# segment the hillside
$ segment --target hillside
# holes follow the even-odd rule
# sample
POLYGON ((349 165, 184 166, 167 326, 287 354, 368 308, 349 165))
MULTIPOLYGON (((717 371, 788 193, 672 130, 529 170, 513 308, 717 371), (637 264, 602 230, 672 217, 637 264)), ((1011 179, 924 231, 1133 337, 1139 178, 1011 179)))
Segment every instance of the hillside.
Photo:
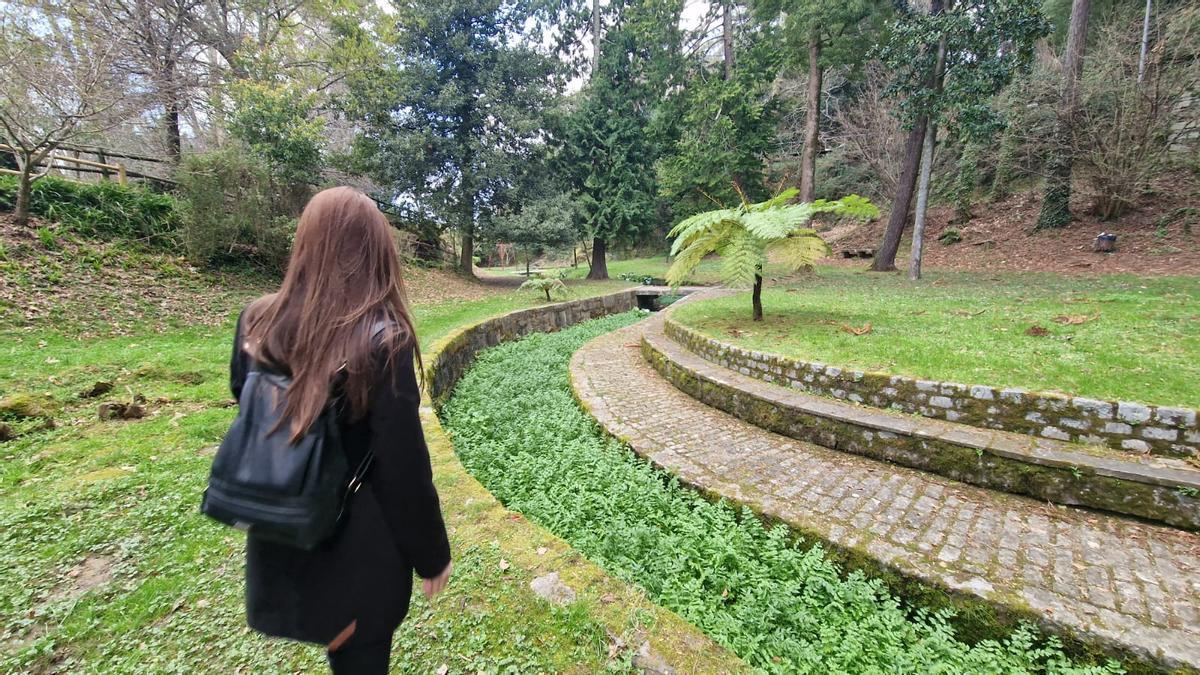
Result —
MULTIPOLYGON (((82 239, 55 224, 37 220, 27 228, 17 228, 5 213, 0 216, 0 324, 9 330, 49 327, 83 338, 110 335, 122 335, 152 327, 158 331, 186 325, 224 325, 230 313, 249 299, 278 287, 279 278, 252 267, 222 271, 201 270, 177 255, 132 247, 129 242, 82 239)), ((503 285, 471 282, 444 270, 409 266, 405 272, 411 302, 415 305, 483 299, 511 289, 503 285)))
MULTIPOLYGON (((1020 192, 998 202, 976 204, 974 218, 967 224, 952 224, 953 208, 949 206, 931 207, 927 224, 924 264, 930 268, 972 270, 1051 271, 1072 274, 1101 274, 1124 273, 1151 275, 1200 274, 1200 191, 1194 181, 1177 175, 1160 185, 1155 196, 1144 199, 1134 210, 1116 220, 1104 221, 1086 211, 1086 203, 1073 204, 1077 218, 1070 226, 1058 231, 1037 232, 1033 230, 1041 204, 1040 192, 1020 192), (1094 253, 1093 240, 1101 231, 1118 235, 1115 253, 1094 253), (962 241, 946 246, 938 238, 949 229, 957 229, 962 241)), ((858 228, 830 230, 828 238, 835 253, 835 262, 860 267, 868 264, 861 260, 842 260, 840 250, 878 247, 886 224, 886 216, 858 228)), ((911 227, 902 241, 899 267, 906 267, 911 240, 911 227)))

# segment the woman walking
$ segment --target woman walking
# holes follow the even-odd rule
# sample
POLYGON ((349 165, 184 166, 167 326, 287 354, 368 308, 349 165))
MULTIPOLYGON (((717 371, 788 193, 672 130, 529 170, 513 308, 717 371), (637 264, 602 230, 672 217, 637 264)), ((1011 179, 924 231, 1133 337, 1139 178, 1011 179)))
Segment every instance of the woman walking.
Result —
POLYGON ((422 579, 425 596, 432 598, 445 587, 451 572, 449 547, 419 417, 420 394, 416 374, 421 359, 412 320, 407 307, 400 264, 387 221, 370 198, 352 188, 327 189, 313 197, 301 214, 288 269, 280 291, 251 303, 239 317, 231 366, 231 388, 239 398, 249 372, 256 369, 290 376, 281 424, 298 440, 330 404, 335 406, 341 446, 352 468, 374 453, 361 488, 350 493, 347 513, 333 536, 316 549, 308 551, 247 535, 246 598, 249 625, 264 634, 325 645, 333 673, 364 675, 387 672, 393 633, 407 614, 414 570, 422 579))

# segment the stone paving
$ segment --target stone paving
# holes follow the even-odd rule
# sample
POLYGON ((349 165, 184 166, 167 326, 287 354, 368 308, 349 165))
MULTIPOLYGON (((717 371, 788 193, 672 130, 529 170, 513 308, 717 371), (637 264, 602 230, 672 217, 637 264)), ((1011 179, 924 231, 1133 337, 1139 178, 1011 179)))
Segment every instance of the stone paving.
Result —
POLYGON ((835 451, 770 433, 698 402, 663 380, 640 356, 640 340, 645 331, 662 331, 662 313, 585 345, 571 361, 571 377, 577 396, 607 431, 629 443, 634 450, 689 483, 747 504, 841 548, 859 551, 906 576, 1039 615, 1045 627, 1160 667, 1200 669, 1200 535, 975 487, 943 477, 835 451))

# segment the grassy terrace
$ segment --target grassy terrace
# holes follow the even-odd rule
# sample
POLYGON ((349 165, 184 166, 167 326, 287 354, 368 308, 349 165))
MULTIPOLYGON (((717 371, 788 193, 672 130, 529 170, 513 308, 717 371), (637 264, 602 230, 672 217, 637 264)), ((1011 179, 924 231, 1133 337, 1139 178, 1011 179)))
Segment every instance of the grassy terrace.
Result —
POLYGON ((916 285, 897 275, 883 275, 824 266, 816 274, 768 285, 763 296, 765 321, 751 324, 749 294, 683 304, 674 315, 679 321, 717 339, 757 350, 842 366, 940 380, 1059 391, 1088 397, 1200 408, 1200 277, 1071 277, 1031 273, 974 274, 934 271, 916 285), (853 335, 842 326, 862 328, 868 323, 872 329, 864 335, 853 335), (1034 326, 1046 330, 1044 335, 1029 334, 1034 326))
MULTIPOLYGON (((0 397, 30 397, 55 422, 55 429, 31 431, 40 420, 8 421, 26 434, 0 446, 0 626, 0 672, 56 670, 66 672, 312 672, 324 666, 320 650, 260 639, 246 630, 242 610, 242 537, 203 518, 197 508, 212 454, 235 411, 228 406, 226 365, 235 310, 251 290, 222 294, 208 288, 211 325, 162 325, 157 321, 124 321, 119 335, 104 335, 101 323, 38 324, 0 328, 0 397), (99 423, 95 401, 77 396, 99 379, 115 383, 114 391, 100 400, 145 395, 150 413, 144 420, 99 423)), ((650 603, 640 591, 606 576, 560 540, 505 509, 461 468, 435 417, 426 418, 427 432, 456 556, 455 580, 433 608, 418 596, 397 639, 395 672, 434 672, 444 666, 451 672, 619 672, 629 670, 633 652, 648 633, 656 652, 691 652, 678 660, 699 672, 738 670, 738 661, 701 639, 694 629, 650 603), (537 598, 527 586, 533 577, 555 570, 579 592, 580 601, 560 610, 537 598), (615 650, 613 634, 625 641, 615 650)), ((538 302, 532 293, 498 289, 479 299, 416 305, 418 328, 426 346, 459 326, 538 302)), ((576 285, 576 297, 612 291, 624 283, 576 285)), ((88 305, 57 307, 55 315, 86 317, 88 305)))

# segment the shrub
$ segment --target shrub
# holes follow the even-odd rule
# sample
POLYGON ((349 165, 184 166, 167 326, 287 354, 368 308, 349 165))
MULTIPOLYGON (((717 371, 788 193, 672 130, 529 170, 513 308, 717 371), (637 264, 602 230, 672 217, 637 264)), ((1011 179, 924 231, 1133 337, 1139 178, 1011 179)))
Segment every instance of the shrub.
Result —
POLYGON ((277 215, 298 216, 312 194, 314 185, 320 182, 323 159, 324 120, 314 114, 315 96, 287 85, 271 85, 242 80, 236 83, 230 89, 234 104, 228 120, 231 135, 243 142, 268 170, 271 186, 271 196, 277 215))
POLYGON ((1096 212, 1104 219, 1117 217, 1135 204, 1148 190, 1153 179, 1169 168, 1169 155, 1174 111, 1191 92, 1200 76, 1200 62, 1195 57, 1195 45, 1200 36, 1200 8, 1186 7, 1168 13, 1164 18, 1162 36, 1150 43, 1144 81, 1137 81, 1141 20, 1115 21, 1102 28, 1095 47, 1090 49, 1080 85, 1080 112, 1076 129, 1075 153, 1085 189, 1093 199, 1096 212))
POLYGON ((947 246, 962 242, 962 236, 958 229, 954 228, 948 228, 942 232, 938 238, 939 242, 947 246))
POLYGON ((636 313, 595 320, 551 334, 540 334, 484 352, 459 384, 442 414, 463 465, 506 505, 545 526, 615 576, 640 586, 658 603, 673 610, 746 660, 755 671, 831 673, 1100 673, 1118 670, 1115 664, 1092 668, 1076 665, 1066 658, 1056 637, 1042 639, 1025 625, 1003 640, 983 640, 972 646, 957 638, 946 611, 932 612, 902 604, 882 583, 859 572, 847 573, 826 556, 822 547, 795 541, 785 526, 767 527, 746 510, 740 513, 725 502, 711 503, 603 434, 573 399, 567 365, 573 353, 591 338, 635 321, 636 313))
MULTIPOLYGON (((166 245, 172 242, 180 224, 180 216, 177 203, 171 196, 154 192, 136 184, 121 185, 115 182, 81 183, 47 175, 33 183, 30 208, 33 214, 58 223, 69 231, 84 236, 131 239, 166 245)), ((0 209, 10 210, 14 209, 18 184, 16 177, 2 176, 0 180, 0 209)))
POLYGON ((188 157, 181 166, 177 176, 183 207, 182 241, 188 257, 197 263, 212 265, 240 257, 248 257, 272 269, 281 270, 285 266, 295 223, 281 212, 274 202, 271 180, 261 161, 239 150, 226 149, 210 153, 188 157))

